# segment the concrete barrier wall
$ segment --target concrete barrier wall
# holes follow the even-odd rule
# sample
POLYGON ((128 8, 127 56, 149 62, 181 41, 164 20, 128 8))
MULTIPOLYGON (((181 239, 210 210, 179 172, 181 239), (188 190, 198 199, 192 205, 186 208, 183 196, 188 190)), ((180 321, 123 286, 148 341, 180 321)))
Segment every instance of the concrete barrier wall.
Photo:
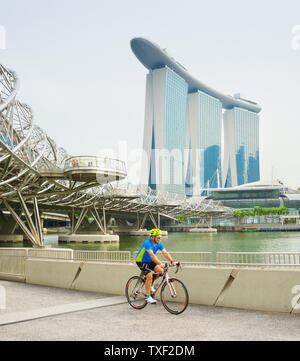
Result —
POLYGON ((112 294, 121 295, 125 295, 125 287, 127 280, 131 277, 140 273, 136 265, 126 264, 116 264, 89 262, 91 263, 84 263, 81 271, 77 279, 74 284, 74 288, 78 290, 82 290, 96 292, 102 292, 112 294))
POLYGON ((80 262, 69 261, 61 260, 37 259, 27 259, 25 262, 25 275, 26 283, 42 285, 55 287, 62 288, 71 288, 73 281, 75 278, 80 266, 80 262))
POLYGON ((248 309, 267 311, 290 312, 299 312, 300 304, 293 304, 292 302, 298 294, 298 300, 300 297, 300 271, 296 270, 257 270, 251 269, 249 270, 241 269, 236 271, 235 277, 232 281, 229 287, 226 288, 216 303, 216 306, 230 307, 248 309), (299 285, 299 291, 295 290, 297 285, 299 285))
MULTIPOLYGON (((181 272, 174 274, 174 278, 180 279, 186 286, 189 292, 190 303, 209 305, 214 305, 219 295, 222 291, 231 273, 231 269, 227 268, 194 268, 186 268, 181 272)), ((171 272, 169 272, 170 277, 173 277, 171 272)))
MULTIPOLYGON (((176 275, 170 270, 169 276, 178 278, 184 282, 189 292, 190 298, 190 303, 204 305, 266 311, 287 312, 300 313, 300 270, 269 270, 218 268, 209 267, 205 268, 189 267, 176 275)), ((27 259, 25 267, 25 276, 28 283, 87 291, 120 295, 124 295, 126 282, 131 276, 139 274, 138 266, 130 264, 119 264, 88 262, 63 261, 57 260, 27 259)))

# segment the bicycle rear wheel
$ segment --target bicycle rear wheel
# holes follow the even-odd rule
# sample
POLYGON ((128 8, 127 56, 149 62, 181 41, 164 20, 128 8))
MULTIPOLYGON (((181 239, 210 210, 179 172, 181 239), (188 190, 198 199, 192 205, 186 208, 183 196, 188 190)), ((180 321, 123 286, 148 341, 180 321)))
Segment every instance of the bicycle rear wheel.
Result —
POLYGON ((128 281, 126 285, 125 292, 128 303, 135 309, 140 309, 144 308, 147 304, 146 298, 145 283, 144 279, 138 276, 132 276, 128 281))
POLYGON ((163 304, 167 311, 173 314, 179 314, 185 311, 188 305, 189 299, 188 291, 185 286, 180 280, 173 278, 169 279, 169 286, 166 281, 163 285, 161 291, 161 300, 163 304))

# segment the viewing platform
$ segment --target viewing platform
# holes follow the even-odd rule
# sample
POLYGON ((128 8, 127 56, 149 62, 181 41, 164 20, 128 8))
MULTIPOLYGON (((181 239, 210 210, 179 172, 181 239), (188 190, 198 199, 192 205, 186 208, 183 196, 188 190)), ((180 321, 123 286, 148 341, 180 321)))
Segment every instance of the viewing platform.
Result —
POLYGON ((99 183, 105 183, 114 181, 118 181, 126 177, 126 169, 125 162, 115 159, 106 158, 102 157, 82 156, 72 157, 66 160, 64 170, 64 175, 73 180, 78 181, 93 181, 98 180, 99 183))
POLYGON ((115 159, 93 156, 75 156, 67 159, 63 169, 55 167, 51 167, 40 170, 41 176, 49 178, 60 179, 70 179, 75 181, 84 182, 96 181, 100 184, 122 180, 127 176, 125 162, 115 159))

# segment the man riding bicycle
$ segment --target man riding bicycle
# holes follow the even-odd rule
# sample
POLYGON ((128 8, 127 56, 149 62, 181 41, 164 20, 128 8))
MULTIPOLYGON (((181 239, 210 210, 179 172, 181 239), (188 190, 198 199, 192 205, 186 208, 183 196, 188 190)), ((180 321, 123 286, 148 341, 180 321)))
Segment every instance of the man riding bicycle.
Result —
POLYGON ((156 300, 152 298, 151 293, 155 293, 155 289, 152 286, 156 278, 160 277, 160 275, 165 267, 156 256, 157 251, 160 250, 166 259, 174 265, 177 265, 177 262, 174 262, 171 256, 166 250, 164 246, 161 242, 161 231, 158 229, 152 229, 150 232, 151 238, 145 240, 138 253, 136 259, 137 266, 138 266, 146 277, 145 287, 147 298, 147 302, 153 304, 157 302, 156 300), (153 277, 152 270, 156 273, 153 277))

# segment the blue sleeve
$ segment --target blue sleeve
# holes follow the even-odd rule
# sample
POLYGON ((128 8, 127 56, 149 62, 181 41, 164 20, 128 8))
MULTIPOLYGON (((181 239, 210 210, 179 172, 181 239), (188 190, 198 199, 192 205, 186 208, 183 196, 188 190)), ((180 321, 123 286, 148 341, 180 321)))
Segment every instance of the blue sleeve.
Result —
POLYGON ((162 243, 158 244, 160 245, 160 250, 164 250, 165 248, 163 244, 162 243))

